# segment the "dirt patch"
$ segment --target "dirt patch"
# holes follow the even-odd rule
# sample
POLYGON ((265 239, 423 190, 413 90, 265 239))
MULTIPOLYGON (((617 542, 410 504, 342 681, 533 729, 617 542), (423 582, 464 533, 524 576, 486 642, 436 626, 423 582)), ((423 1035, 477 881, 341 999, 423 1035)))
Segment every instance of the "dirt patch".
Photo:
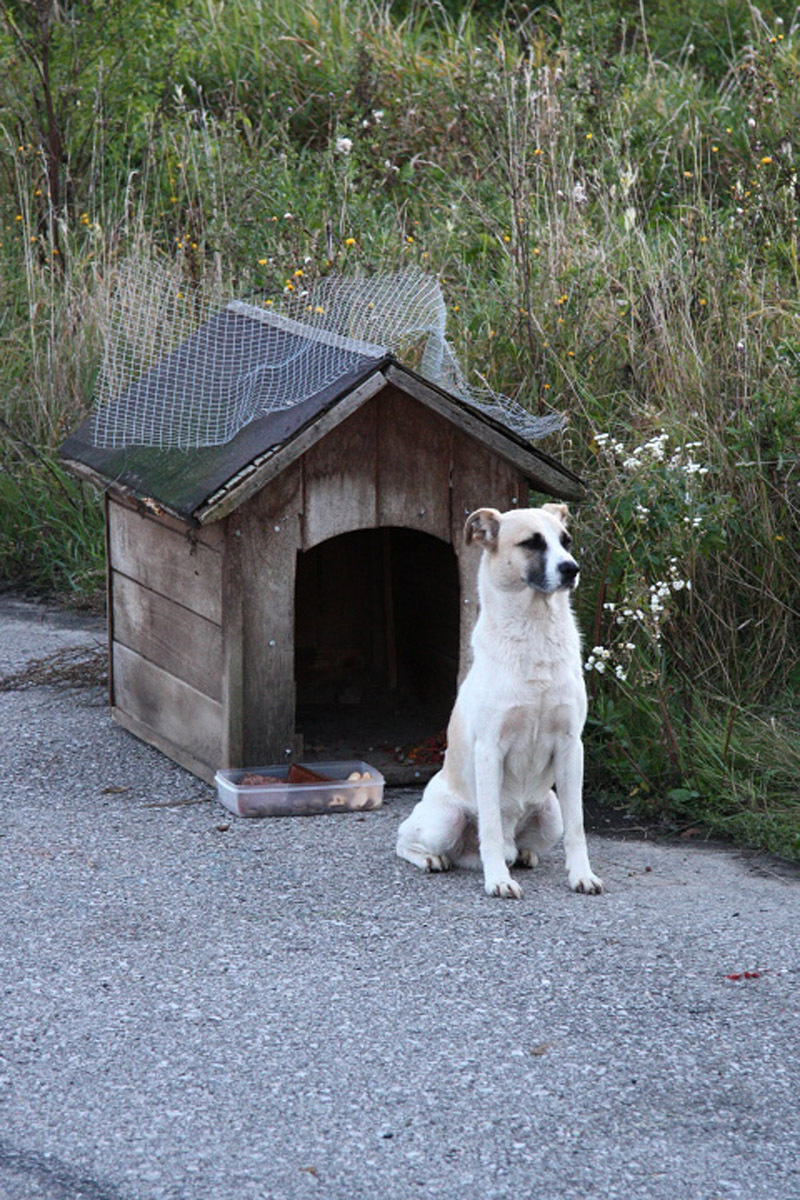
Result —
POLYGON ((107 664, 107 651, 104 646, 94 647, 77 646, 64 648, 44 657, 29 661, 22 670, 0 677, 0 692, 16 691, 39 686, 54 686, 66 688, 86 688, 106 685, 108 679, 107 664))

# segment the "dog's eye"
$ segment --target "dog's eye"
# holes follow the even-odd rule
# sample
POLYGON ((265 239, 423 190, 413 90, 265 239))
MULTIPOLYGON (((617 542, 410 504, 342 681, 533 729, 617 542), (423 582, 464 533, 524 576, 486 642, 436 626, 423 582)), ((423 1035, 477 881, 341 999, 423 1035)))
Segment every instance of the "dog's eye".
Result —
POLYGON ((523 548, 534 551, 540 551, 546 549, 546 542, 544 537, 541 533, 537 532, 518 544, 523 548))
POLYGON ((561 544, 565 549, 569 549, 572 543, 572 538, 566 531, 561 534, 561 544))

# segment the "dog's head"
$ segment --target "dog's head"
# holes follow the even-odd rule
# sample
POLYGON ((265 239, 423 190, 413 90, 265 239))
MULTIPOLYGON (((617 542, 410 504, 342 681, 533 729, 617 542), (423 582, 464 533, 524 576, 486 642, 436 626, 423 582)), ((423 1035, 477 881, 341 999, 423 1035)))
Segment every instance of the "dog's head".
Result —
POLYGON ((487 553, 487 566, 493 582, 504 591, 522 590, 527 587, 546 595, 562 590, 571 590, 578 584, 579 568, 570 551, 571 539, 567 526, 569 514, 565 504, 546 504, 540 508, 511 510, 503 513, 491 508, 478 509, 468 517, 465 528, 466 544, 480 543, 487 553))

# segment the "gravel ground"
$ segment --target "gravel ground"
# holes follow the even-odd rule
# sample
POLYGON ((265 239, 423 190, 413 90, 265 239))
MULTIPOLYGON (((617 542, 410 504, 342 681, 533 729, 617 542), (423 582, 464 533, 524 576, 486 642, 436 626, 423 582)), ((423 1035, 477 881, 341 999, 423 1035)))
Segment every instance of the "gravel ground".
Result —
POLYGON ((428 877, 393 855, 396 828, 417 795, 394 790, 376 813, 243 821, 226 814, 208 787, 111 723, 101 687, 68 685, 37 670, 25 687, 18 675, 35 660, 69 651, 91 658, 106 640, 102 625, 0 597, 0 680, 16 675, 18 687, 0 692, 0 740, 5 787, 0 816, 0 1191, 1 1200, 450 1200, 616 1198, 786 1200, 800 1196, 798 874, 777 862, 721 848, 591 835, 592 864, 608 887, 600 898, 570 894, 559 853, 524 875, 522 902, 489 900, 473 872, 428 877))

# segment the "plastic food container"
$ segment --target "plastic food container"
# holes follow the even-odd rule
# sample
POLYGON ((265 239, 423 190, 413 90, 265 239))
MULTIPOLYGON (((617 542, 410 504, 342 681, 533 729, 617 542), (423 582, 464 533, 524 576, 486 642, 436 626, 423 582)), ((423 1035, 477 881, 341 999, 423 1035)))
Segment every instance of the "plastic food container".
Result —
POLYGON ((215 776, 218 798, 225 807, 238 816, 249 817, 306 815, 369 810, 382 806, 385 779, 377 769, 361 761, 345 761, 219 770, 215 776))

